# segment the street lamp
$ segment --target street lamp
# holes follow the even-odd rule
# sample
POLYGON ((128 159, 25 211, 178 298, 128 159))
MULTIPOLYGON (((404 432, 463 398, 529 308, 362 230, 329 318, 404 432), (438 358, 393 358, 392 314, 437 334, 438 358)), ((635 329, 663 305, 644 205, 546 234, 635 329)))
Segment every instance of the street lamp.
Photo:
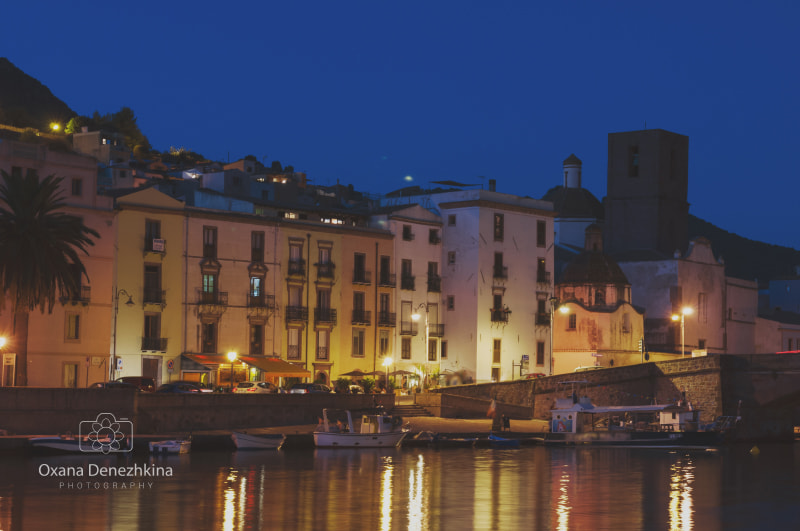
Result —
POLYGON ((681 332, 681 353, 682 359, 685 355, 685 316, 693 314, 693 309, 690 307, 685 307, 680 310, 680 314, 673 314, 671 318, 674 322, 680 320, 681 332))
MULTIPOLYGON (((412 320, 416 322, 421 318, 420 310, 424 308, 425 312, 425 361, 426 367, 429 360, 429 328, 428 309, 428 304, 423 302, 418 305, 414 312, 411 316, 412 320)), ((427 380, 427 373, 425 377, 427 380)))
POLYGON ((389 368, 393 362, 392 358, 387 356, 383 361, 382 363, 385 368, 386 372, 386 390, 388 393, 389 389, 389 368))
POLYGON ((120 295, 124 295, 128 297, 128 299, 125 303, 126 306, 132 306, 135 304, 130 294, 125 290, 120 288, 116 290, 114 298, 114 336, 112 356, 111 361, 111 365, 109 368, 109 381, 113 381, 116 374, 117 357, 116 355, 117 333, 117 328, 119 304, 120 295))
POLYGON ((230 386, 231 392, 233 391, 234 369, 234 363, 237 358, 237 353, 233 351, 230 351, 227 353, 227 357, 231 363, 231 377, 230 386))
POLYGON ((569 312, 569 308, 565 305, 560 305, 558 299, 554 296, 549 299, 551 316, 550 331, 550 354, 549 371, 548 375, 553 375, 553 368, 554 338, 555 312, 557 308, 562 314, 566 314, 569 312))

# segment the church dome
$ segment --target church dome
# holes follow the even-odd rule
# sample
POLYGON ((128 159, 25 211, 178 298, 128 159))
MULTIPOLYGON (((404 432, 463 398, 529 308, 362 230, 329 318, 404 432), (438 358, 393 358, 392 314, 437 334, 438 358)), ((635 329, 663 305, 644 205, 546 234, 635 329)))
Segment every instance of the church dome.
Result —
POLYGON ((573 259, 563 270, 559 284, 566 284, 629 285, 628 279, 616 261, 601 252, 594 252, 584 251, 573 259))

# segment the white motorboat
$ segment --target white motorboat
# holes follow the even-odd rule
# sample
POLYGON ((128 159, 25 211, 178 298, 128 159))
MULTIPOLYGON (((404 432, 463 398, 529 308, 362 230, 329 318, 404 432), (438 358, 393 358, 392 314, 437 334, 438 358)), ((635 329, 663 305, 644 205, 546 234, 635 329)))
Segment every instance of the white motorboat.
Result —
POLYGON ((231 436, 237 450, 279 450, 285 440, 285 436, 281 434, 258 434, 242 432, 233 432, 231 436))
POLYGON ((190 452, 191 446, 191 440, 163 440, 161 441, 153 441, 149 443, 150 452, 154 454, 185 454, 190 452))
POLYGON ((408 433, 408 427, 402 425, 402 418, 383 413, 362 415, 359 429, 357 430, 350 411, 346 411, 347 421, 346 425, 340 422, 333 424, 329 422, 327 409, 323 409, 323 422, 313 434, 315 447, 369 448, 399 446, 408 433))

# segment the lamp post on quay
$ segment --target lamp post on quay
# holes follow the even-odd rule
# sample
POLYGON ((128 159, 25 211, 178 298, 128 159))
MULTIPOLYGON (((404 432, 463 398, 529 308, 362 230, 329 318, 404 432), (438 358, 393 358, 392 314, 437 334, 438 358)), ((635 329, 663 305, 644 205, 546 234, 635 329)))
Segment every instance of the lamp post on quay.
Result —
MULTIPOLYGON (((428 304, 423 302, 418 305, 415 310, 411 317, 414 322, 418 322, 421 317, 420 310, 424 308, 425 312, 425 366, 426 368, 429 356, 429 328, 428 309, 428 304)), ((427 370, 424 378, 427 380, 427 370)))
POLYGON ((555 313, 557 308, 562 314, 566 314, 569 312, 569 308, 565 305, 559 303, 559 299, 554 296, 549 299, 550 305, 551 320, 550 327, 550 355, 548 376, 553 375, 554 351, 554 337, 555 313))
POLYGON ((393 363, 393 359, 392 358, 387 356, 383 361, 382 363, 385 368, 386 374, 386 390, 388 393, 389 389, 389 369, 392 363, 393 363))
POLYGON ((237 353, 233 351, 229 351, 227 354, 227 357, 231 363, 231 370, 230 389, 232 393, 233 391, 234 369, 234 365, 235 361, 237 358, 237 353))
POLYGON ((673 314, 671 318, 674 322, 680 320, 681 332, 681 353, 682 359, 685 355, 685 316, 693 314, 693 309, 690 307, 684 307, 680 310, 680 314, 673 314))
POLYGON ((130 307, 135 305, 130 294, 125 290, 120 288, 116 290, 114 298, 114 334, 113 347, 110 367, 109 368, 109 381, 113 381, 116 374, 117 357, 116 355, 118 314, 119 308, 119 301, 120 295, 124 295, 128 297, 128 299, 125 303, 125 305, 130 307))

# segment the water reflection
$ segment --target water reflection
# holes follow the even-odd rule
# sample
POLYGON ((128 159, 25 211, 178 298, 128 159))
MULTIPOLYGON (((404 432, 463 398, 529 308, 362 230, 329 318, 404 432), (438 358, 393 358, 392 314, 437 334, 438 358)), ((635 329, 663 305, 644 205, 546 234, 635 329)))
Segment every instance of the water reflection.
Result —
POLYGON ((502 451, 486 449, 381 449, 256 452, 247 454, 199 453, 157 463, 174 465, 174 476, 154 479, 152 488, 78 490, 60 487, 58 478, 41 478, 38 472, 39 465, 85 466, 89 461, 83 455, 63 458, 0 458, 0 530, 53 528, 66 529, 88 528, 145 530, 156 529, 378 529, 382 530, 473 529, 609 530, 630 529, 719 530, 734 522, 738 529, 762 529, 750 510, 773 523, 800 510, 800 463, 789 447, 762 448, 761 458, 730 450, 717 455, 618 449, 555 449, 539 447, 502 451))
POLYGON ((692 512, 693 514, 692 499, 692 485, 694 481, 694 473, 695 467, 690 457, 679 458, 670 468, 671 475, 670 479, 669 506, 669 516, 670 518, 669 527, 671 531, 688 531, 693 529, 692 512))

